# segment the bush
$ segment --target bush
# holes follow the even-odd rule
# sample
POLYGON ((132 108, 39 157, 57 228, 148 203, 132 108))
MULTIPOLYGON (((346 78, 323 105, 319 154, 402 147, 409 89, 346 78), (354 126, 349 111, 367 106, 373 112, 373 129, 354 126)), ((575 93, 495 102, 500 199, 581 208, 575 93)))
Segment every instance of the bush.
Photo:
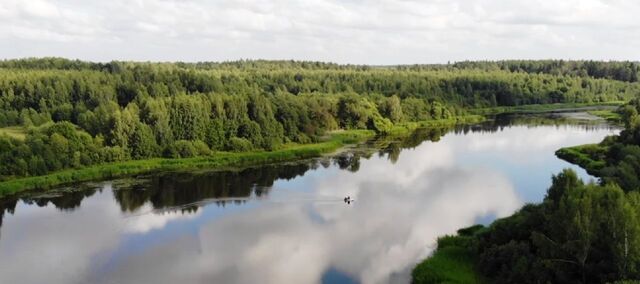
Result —
POLYGON ((124 149, 119 146, 115 146, 111 147, 107 146, 108 147, 101 148, 100 151, 99 155, 101 160, 105 162, 116 162, 128 160, 128 154, 124 149))
POLYGON ((186 158, 198 156, 199 153, 198 150, 191 141, 183 140, 178 140, 171 144, 165 149, 164 156, 170 158, 186 158))
POLYGON ((195 149, 198 156, 206 156, 211 155, 211 151, 207 144, 204 142, 200 140, 197 140, 192 142, 193 146, 195 149))
POLYGON ((233 137, 229 140, 227 149, 231 151, 238 152, 244 152, 253 150, 253 146, 250 141, 246 140, 248 139, 233 137))
POLYGON ((381 117, 381 116, 376 114, 371 118, 369 122, 368 129, 371 129, 379 133, 385 134, 390 132, 393 126, 393 125, 389 119, 381 117))
POLYGON ((457 231, 458 235, 463 236, 473 236, 482 231, 486 229, 484 226, 485 225, 477 224, 472 226, 460 229, 457 231))

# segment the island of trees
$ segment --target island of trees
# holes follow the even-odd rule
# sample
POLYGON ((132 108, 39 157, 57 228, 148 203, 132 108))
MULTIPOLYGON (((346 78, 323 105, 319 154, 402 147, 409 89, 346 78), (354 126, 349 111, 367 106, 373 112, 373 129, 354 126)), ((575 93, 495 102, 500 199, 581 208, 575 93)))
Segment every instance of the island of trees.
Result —
MULTIPOLYGON (((11 189, 16 190, 20 187, 39 187, 86 179, 106 170, 97 168, 79 173, 67 172, 64 177, 47 175, 94 166, 162 158, 223 157, 227 152, 284 151, 298 145, 320 142, 333 130, 366 130, 383 135, 409 123, 435 121, 460 122, 475 110, 482 109, 563 103, 568 104, 595 104, 630 100, 640 94, 640 64, 631 62, 541 61, 462 62, 444 65, 378 66, 339 65, 329 63, 285 61, 242 61, 218 63, 147 63, 125 62, 94 63, 56 58, 0 60, 0 194, 5 182, 44 176, 35 183, 13 183, 11 189)), ((108 177, 130 172, 134 164, 130 163, 118 168, 110 167, 108 177)), ((147 171, 154 166, 140 162, 134 166, 147 171)), ((207 165, 219 165, 218 161, 208 160, 207 165)), ((279 158, 287 153, 279 152, 279 158)))

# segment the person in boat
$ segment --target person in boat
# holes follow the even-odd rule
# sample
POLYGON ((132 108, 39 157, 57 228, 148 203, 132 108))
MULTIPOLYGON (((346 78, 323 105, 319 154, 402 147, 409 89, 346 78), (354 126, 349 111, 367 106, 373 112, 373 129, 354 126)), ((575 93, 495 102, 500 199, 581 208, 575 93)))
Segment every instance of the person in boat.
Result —
POLYGON ((344 202, 346 203, 350 203, 352 200, 350 196, 348 196, 344 198, 344 202))

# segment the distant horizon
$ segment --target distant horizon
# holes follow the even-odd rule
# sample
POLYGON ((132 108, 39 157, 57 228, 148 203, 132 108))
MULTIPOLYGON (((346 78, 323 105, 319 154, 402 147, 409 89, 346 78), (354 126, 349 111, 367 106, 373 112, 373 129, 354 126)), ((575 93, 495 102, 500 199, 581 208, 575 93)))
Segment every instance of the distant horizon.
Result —
POLYGON ((59 59, 92 63, 101 63, 103 64, 113 62, 144 63, 184 63, 188 64, 209 63, 229 63, 246 61, 249 62, 254 61, 277 62, 305 62, 331 64, 341 65, 381 67, 435 65, 449 65, 464 62, 497 62, 520 61, 554 61, 577 62, 586 62, 590 61, 597 62, 619 62, 640 63, 640 60, 626 59, 576 59, 554 58, 543 58, 539 59, 517 58, 495 59, 468 59, 443 62, 421 63, 398 63, 382 64, 360 63, 348 63, 307 59, 277 59, 255 58, 243 58, 235 59, 213 60, 183 61, 177 60, 172 61, 170 60, 161 61, 151 60, 132 60, 122 59, 100 60, 89 60, 78 58, 55 56, 28 56, 26 57, 4 58, 0 58, 0 61, 13 61, 35 59, 59 59))

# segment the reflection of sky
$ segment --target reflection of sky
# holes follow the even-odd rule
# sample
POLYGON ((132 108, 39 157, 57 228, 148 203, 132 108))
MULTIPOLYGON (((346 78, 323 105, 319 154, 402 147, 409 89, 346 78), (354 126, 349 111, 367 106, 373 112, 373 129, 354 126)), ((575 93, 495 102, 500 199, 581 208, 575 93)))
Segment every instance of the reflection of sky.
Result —
POLYGON ((360 171, 353 173, 333 166, 309 171, 302 177, 276 181, 268 197, 241 204, 228 204, 224 207, 212 205, 201 207, 194 213, 169 212, 155 213, 147 205, 131 215, 123 216, 108 185, 104 191, 84 200, 80 209, 72 212, 61 212, 51 206, 41 208, 20 203, 14 215, 6 214, 0 239, 0 283, 317 283, 330 281, 376 283, 407 281, 408 273, 415 262, 431 252, 434 240, 459 228, 510 214, 525 202, 541 200, 550 182, 550 175, 569 165, 555 158, 554 151, 563 146, 597 142, 612 131, 602 130, 588 132, 576 126, 562 127, 511 127, 499 132, 487 133, 449 134, 436 143, 426 142, 414 149, 403 150, 396 165, 377 155, 361 162, 360 171), (347 194, 358 200, 349 206, 340 201, 347 194))
POLYGON ((514 185, 520 197, 527 202, 540 202, 544 196, 546 189, 550 184, 550 176, 559 172, 564 168, 572 168, 586 181, 594 178, 583 169, 555 157, 555 151, 561 147, 600 142, 604 136, 616 134, 618 130, 606 129, 600 129, 586 132, 583 127, 575 125, 557 126, 534 127, 528 126, 516 126, 494 133, 468 133, 464 135, 448 135, 442 138, 441 142, 452 145, 456 152, 455 157, 457 164, 470 168, 485 167, 504 173, 514 185))

